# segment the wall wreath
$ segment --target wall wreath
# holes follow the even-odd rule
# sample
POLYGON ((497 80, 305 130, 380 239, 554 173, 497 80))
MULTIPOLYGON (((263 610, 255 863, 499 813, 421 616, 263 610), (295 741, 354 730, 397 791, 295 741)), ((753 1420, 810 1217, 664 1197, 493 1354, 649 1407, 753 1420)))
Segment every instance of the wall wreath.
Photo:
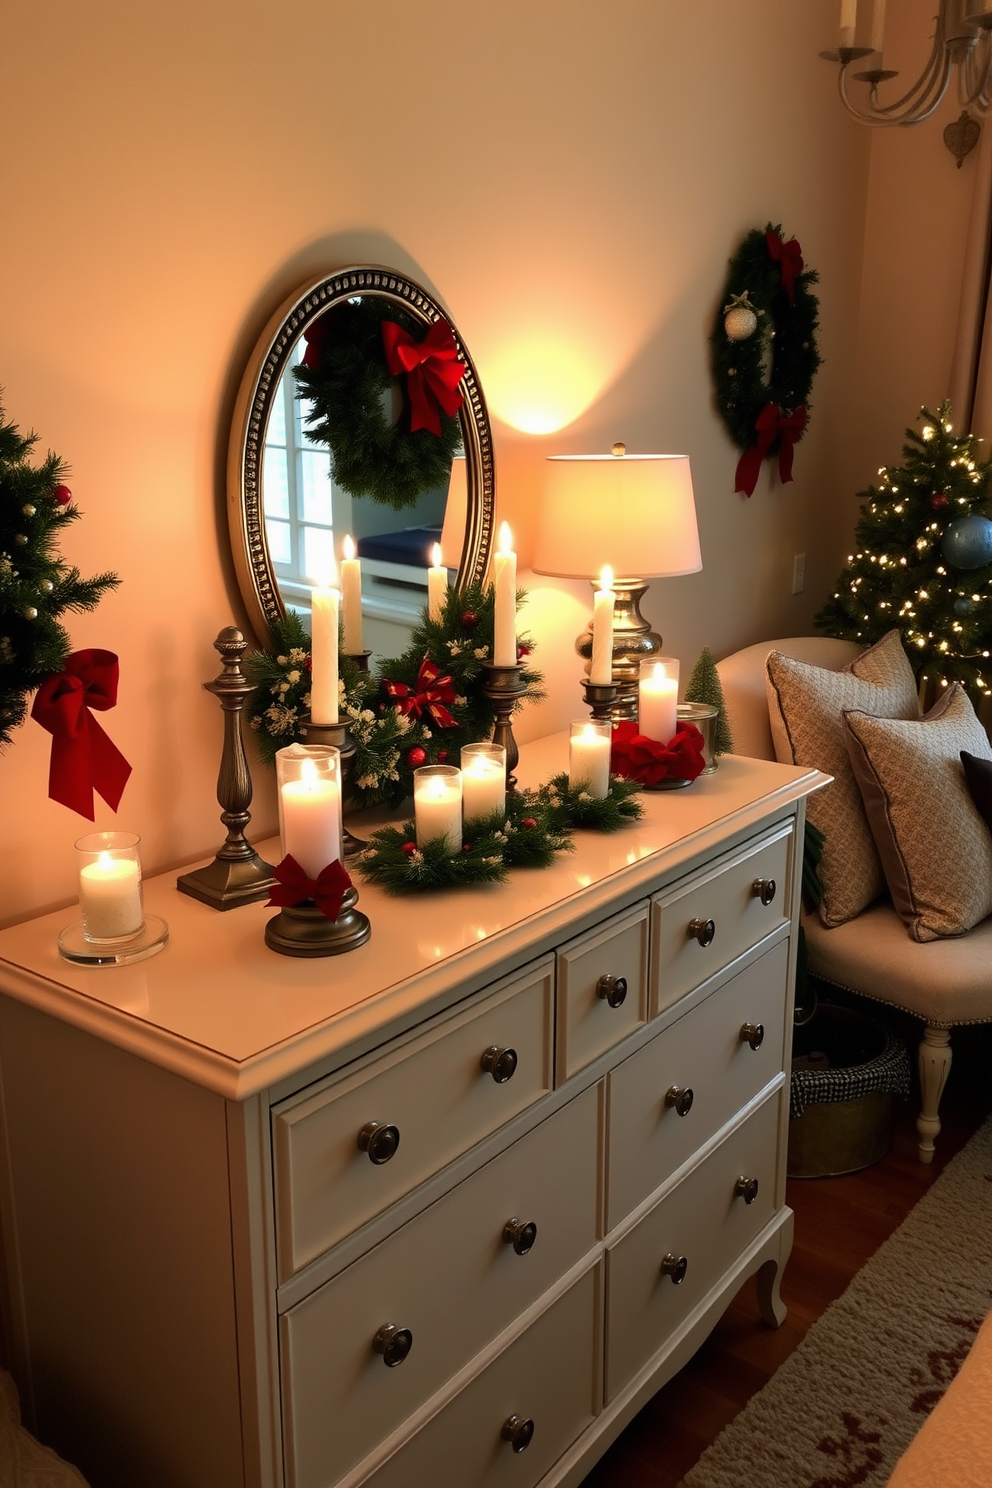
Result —
POLYGON ((462 433, 458 413, 464 397, 459 385, 466 370, 448 322, 440 318, 421 335, 424 327, 398 307, 373 297, 357 297, 324 312, 303 332, 308 346, 301 365, 295 369, 299 390, 313 404, 307 427, 312 438, 329 445, 336 483, 353 496, 365 496, 399 511, 413 505, 423 493, 447 486, 453 456, 461 444, 462 433), (402 395, 402 409, 394 422, 388 412, 388 395, 395 389, 402 395))
POLYGON ((781 482, 791 481, 794 447, 805 432, 809 417, 809 393, 821 360, 817 346, 818 300, 809 287, 819 280, 816 271, 806 268, 797 239, 783 240, 781 226, 771 225, 749 232, 730 261, 727 279, 711 338, 713 376, 718 410, 734 444, 744 452, 737 465, 734 490, 752 495, 763 458, 777 454, 781 482), (770 351, 770 372, 765 366, 770 351))

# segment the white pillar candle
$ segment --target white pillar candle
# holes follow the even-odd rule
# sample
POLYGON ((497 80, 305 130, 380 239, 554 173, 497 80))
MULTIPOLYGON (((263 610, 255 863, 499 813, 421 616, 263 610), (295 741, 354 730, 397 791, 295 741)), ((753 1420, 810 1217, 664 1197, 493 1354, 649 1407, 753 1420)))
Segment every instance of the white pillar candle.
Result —
POLYGON ((428 584, 428 618, 436 623, 441 621, 448 585, 447 569, 442 565, 442 550, 440 544, 434 543, 432 551, 432 563, 427 572, 428 584))
POLYGON ((667 744, 675 735, 677 726, 678 662, 672 658, 648 660, 641 663, 639 685, 638 718, 640 732, 654 741, 667 744))
POLYGON ((874 0, 870 41, 871 49, 881 55, 883 49, 885 12, 885 0, 874 0))
POLYGON ((857 14, 857 0, 841 0, 840 13, 840 34, 839 43, 842 48, 855 46, 857 14))
POLYGON ((361 561, 356 555, 356 546, 352 537, 348 535, 343 540, 343 557, 340 564, 340 576, 343 636, 342 648, 347 655, 358 655, 364 651, 363 636, 361 580, 361 561))
POLYGON ((280 799, 283 854, 294 858, 310 879, 316 879, 322 869, 341 857, 341 800, 339 782, 335 777, 320 774, 312 759, 302 759, 300 767, 300 778, 286 781, 280 786, 280 799))
POLYGON ((613 569, 607 565, 601 571, 600 586, 594 595, 594 606, 592 628, 592 652, 589 677, 590 683, 596 685, 610 685, 613 679, 613 656, 612 652, 613 620, 616 595, 613 589, 613 569))
POLYGON ((451 766, 426 766, 414 772, 414 801, 417 844, 421 846, 438 837, 446 837, 450 853, 455 854, 462 851, 462 786, 461 771, 451 766))
POLYGON ((569 748, 569 787, 582 786, 593 799, 603 799, 608 795, 609 783, 612 725, 607 721, 602 722, 585 719, 571 724, 569 748))
POLYGON ((339 718, 338 701, 338 661, 340 592, 329 585, 316 588, 311 593, 311 719, 314 724, 323 725, 337 724, 339 718))
POLYGON ((516 555, 512 548, 512 537, 508 523, 502 522, 500 529, 498 550, 493 558, 494 600, 495 609, 493 662, 498 666, 511 666, 517 663, 516 629, 516 555))
POLYGON ((506 797, 506 778, 505 751, 502 746, 489 743, 466 745, 461 749, 463 817, 466 822, 490 815, 495 812, 505 813, 506 797))
POLYGON ((79 871, 79 893, 86 940, 104 941, 135 934, 141 930, 144 922, 140 886, 140 864, 132 859, 115 857, 109 852, 100 852, 95 862, 86 863, 79 871))

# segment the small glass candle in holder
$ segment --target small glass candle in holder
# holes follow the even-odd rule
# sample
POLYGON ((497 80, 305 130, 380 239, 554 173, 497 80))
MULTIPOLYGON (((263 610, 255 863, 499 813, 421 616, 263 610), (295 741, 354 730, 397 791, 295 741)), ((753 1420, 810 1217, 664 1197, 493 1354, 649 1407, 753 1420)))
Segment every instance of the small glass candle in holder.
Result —
POLYGON ((718 760, 715 749, 716 729, 719 709, 714 705, 695 702, 686 702, 678 704, 677 715, 680 725, 687 723, 693 725, 701 732, 703 739, 705 766, 703 774, 713 773, 718 767, 718 760))
POLYGON ((495 812, 504 813, 506 804, 506 751, 502 745, 490 741, 462 746, 461 752, 463 817, 466 822, 489 816, 495 812))
POLYGON ((330 745, 303 745, 297 743, 277 751, 276 760, 281 846, 283 856, 292 856, 309 878, 316 879, 322 870, 341 857, 342 824, 340 750, 330 745))
POLYGON ((569 758, 569 786, 573 789, 582 784, 593 799, 604 799, 609 791, 610 762, 613 724, 610 720, 595 720, 587 718, 570 723, 569 758))
POLYGON ((139 934, 144 926, 138 835, 119 831, 89 833, 76 842, 82 929, 85 942, 100 945, 133 937, 139 934))
POLYGON ((417 844, 421 847, 435 838, 445 836, 452 855, 462 851, 462 773, 458 768, 448 765, 428 765, 414 771, 414 803, 417 844))
POLYGON ((677 700, 679 680, 679 663, 676 658, 652 657, 641 661, 639 671, 638 708, 638 723, 641 734, 656 742, 667 744, 677 732, 677 700))

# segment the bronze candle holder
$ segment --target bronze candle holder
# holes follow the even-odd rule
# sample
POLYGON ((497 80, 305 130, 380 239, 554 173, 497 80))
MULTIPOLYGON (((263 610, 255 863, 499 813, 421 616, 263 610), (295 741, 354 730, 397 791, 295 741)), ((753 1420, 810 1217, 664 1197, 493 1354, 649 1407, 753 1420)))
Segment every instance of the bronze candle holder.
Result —
POLYGON ((354 653, 345 653, 356 665, 362 672, 368 673, 369 669, 369 663, 372 652, 367 649, 360 652, 354 653))
POLYGON ((493 703, 496 717, 492 742, 503 746, 506 752, 506 781, 509 792, 515 790, 517 782, 513 772, 519 760, 519 751, 514 737, 511 720, 516 703, 527 691, 526 685, 521 682, 522 667, 520 663, 503 666, 484 661, 482 665, 487 677, 482 693, 493 703))
MULTIPOLYGON (((346 783, 351 771, 355 748, 347 723, 341 723, 322 725, 307 722, 303 730, 307 743, 328 745, 338 749, 341 759, 342 783, 346 783)), ((345 858, 354 857, 365 849, 367 842, 353 835, 343 823, 342 836, 342 851, 345 858)))
POLYGON ((287 906, 265 924, 264 938, 267 947, 281 954, 300 957, 320 957, 340 954, 356 949, 370 939, 371 927, 368 916, 354 908, 358 899, 358 892, 352 885, 345 892, 337 919, 329 920, 311 899, 297 905, 287 906))
POLYGON ((582 681, 585 700, 594 720, 603 721, 612 719, 620 688, 615 682, 604 684, 593 684, 585 677, 582 681))

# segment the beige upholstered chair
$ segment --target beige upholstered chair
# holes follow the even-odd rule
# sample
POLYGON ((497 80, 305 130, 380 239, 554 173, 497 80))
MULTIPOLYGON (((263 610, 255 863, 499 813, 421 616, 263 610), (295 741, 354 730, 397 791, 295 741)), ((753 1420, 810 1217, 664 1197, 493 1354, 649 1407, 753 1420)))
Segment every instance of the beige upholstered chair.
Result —
MULTIPOLYGON (((940 1125, 938 1107, 951 1065, 950 1029, 959 1025, 992 1021, 992 918, 983 921, 964 936, 921 943, 913 940, 888 900, 879 900, 847 923, 827 930, 816 915, 804 915, 810 971, 825 981, 901 1009, 923 1020, 924 1030, 918 1052, 922 1101, 918 1121, 920 1161, 931 1162, 940 1125)), ((718 666, 737 754, 774 759, 765 686, 765 659, 772 649, 816 666, 840 670, 860 651, 853 643, 825 638, 802 637, 757 644, 725 658, 718 666)))

